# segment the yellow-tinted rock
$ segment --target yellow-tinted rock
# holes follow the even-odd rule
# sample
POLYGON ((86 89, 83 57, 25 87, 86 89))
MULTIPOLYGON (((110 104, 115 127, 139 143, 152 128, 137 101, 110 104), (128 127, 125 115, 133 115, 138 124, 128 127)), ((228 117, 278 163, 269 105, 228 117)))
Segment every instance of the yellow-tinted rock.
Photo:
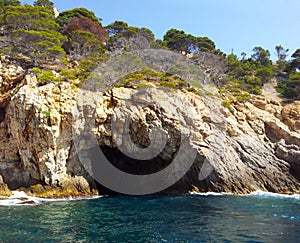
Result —
POLYGON ((12 193, 10 189, 8 187, 4 182, 2 177, 0 174, 0 199, 3 198, 4 198, 8 197, 12 195, 12 193))
POLYGON ((284 123, 289 126, 290 129, 299 133, 300 133, 300 101, 297 101, 284 107, 282 111, 282 118, 284 123))
POLYGON ((37 184, 32 186, 28 189, 23 189, 28 195, 45 198, 70 197, 68 196, 79 197, 83 197, 91 195, 98 195, 98 191, 94 189, 92 191, 89 184, 84 178, 80 176, 75 176, 77 177, 71 177, 66 180, 62 183, 62 186, 44 186, 40 184, 37 184))

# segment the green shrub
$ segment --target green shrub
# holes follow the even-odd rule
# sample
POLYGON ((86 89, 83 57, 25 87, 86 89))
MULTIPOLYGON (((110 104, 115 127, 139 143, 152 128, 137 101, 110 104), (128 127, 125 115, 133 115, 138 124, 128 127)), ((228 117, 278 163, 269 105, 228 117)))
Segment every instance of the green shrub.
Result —
POLYGON ((164 74, 151 69, 146 69, 140 72, 140 74, 141 74, 147 77, 147 76, 150 77, 158 77, 158 78, 163 76, 164 74))
POLYGON ((254 94, 260 95, 263 92, 261 91, 262 81, 257 77, 252 77, 246 76, 238 79, 236 78, 230 78, 227 83, 226 87, 228 91, 233 92, 239 92, 244 91, 254 94))
POLYGON ((137 85, 138 90, 139 88, 148 87, 154 87, 154 85, 150 83, 141 83, 137 85))
POLYGON ((51 82, 49 81, 54 81, 59 82, 60 80, 59 78, 55 77, 54 73, 50 71, 43 71, 45 72, 41 72, 37 77, 38 81, 43 82, 41 83, 51 82))
POLYGON ((235 98, 236 101, 243 102, 247 101, 251 98, 250 97, 249 93, 242 92, 244 93, 239 92, 235 92, 234 94, 235 98))
POLYGON ((231 107, 231 103, 228 101, 227 100, 223 100, 222 103, 222 105, 226 108, 227 108, 231 107))
POLYGON ((116 83, 115 82, 114 87, 121 88, 119 87, 124 87, 126 86, 122 83, 116 83))
POLYGON ((199 91, 193 87, 190 87, 186 90, 193 93, 197 95, 200 95, 199 91))
POLYGON ((123 83, 125 87, 130 85, 131 84, 130 80, 125 80, 123 83))
POLYGON ((279 80, 277 85, 276 90, 279 94, 280 93, 287 98, 294 98, 296 95, 296 90, 295 92, 294 88, 290 87, 288 80, 282 79, 280 80, 279 80))
POLYGON ((226 108, 232 113, 234 113, 234 109, 229 101, 225 100, 222 101, 222 106, 226 108))
POLYGON ((95 67, 95 63, 93 61, 89 60, 81 60, 79 63, 79 69, 86 71, 93 71, 94 67, 95 67))
POLYGON ((289 87, 286 87, 283 91, 282 93, 285 97, 290 98, 294 98, 296 95, 297 94, 295 90, 289 87))
POLYGON ((247 89, 249 93, 259 95, 263 94, 262 93, 262 91, 260 86, 252 85, 247 85, 247 89))
POLYGON ((91 74, 93 72, 83 71, 79 71, 77 74, 78 79, 82 81, 86 80, 91 74))
POLYGON ((178 88, 182 88, 187 87, 190 85, 185 81, 180 80, 178 83, 178 88))
POLYGON ((63 76, 68 79, 72 80, 76 79, 77 72, 74 70, 62 70, 61 72, 60 70, 60 75, 63 76))
POLYGON ((131 83, 130 80, 125 80, 122 82, 116 83, 115 82, 114 87, 126 87, 130 86, 131 83))
POLYGON ((76 90, 78 87, 79 86, 74 83, 71 83, 70 86, 72 89, 76 90))
POLYGON ((66 66, 68 66, 68 62, 65 56, 64 59, 63 57, 61 61, 62 63, 63 64, 66 66))
POLYGON ((32 72, 36 72, 34 73, 38 74, 42 73, 42 70, 39 68, 35 67, 31 69, 34 71, 32 72))
POLYGON ((144 77, 141 73, 132 73, 128 74, 121 79, 122 82, 126 82, 137 81, 143 80, 143 76, 144 77))
POLYGON ((170 77, 169 77, 165 75, 161 77, 161 81, 163 82, 167 82, 170 81, 170 77))
POLYGON ((247 77, 247 76, 243 78, 242 81, 247 84, 255 85, 256 86, 260 86, 261 88, 262 84, 262 80, 260 78, 256 77, 247 77))
POLYGON ((158 84, 161 86, 172 88, 177 88, 177 83, 173 82, 166 81, 162 81, 158 84))
POLYGON ((289 79, 288 82, 289 86, 294 87, 298 87, 296 86, 300 87, 300 72, 297 72, 289 75, 289 79))
POLYGON ((42 113, 46 118, 50 118, 50 113, 51 115, 50 111, 42 111, 42 113))
POLYGON ((270 67, 261 67, 263 68, 259 68, 256 70, 256 74, 262 81, 264 83, 268 82, 274 75, 274 72, 272 68, 270 67))

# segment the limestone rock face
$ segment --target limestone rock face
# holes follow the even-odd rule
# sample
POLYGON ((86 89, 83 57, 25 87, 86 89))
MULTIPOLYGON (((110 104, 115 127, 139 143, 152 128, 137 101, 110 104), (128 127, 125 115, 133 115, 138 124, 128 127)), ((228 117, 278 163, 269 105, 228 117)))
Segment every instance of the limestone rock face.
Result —
MULTIPOLYGON (((53 187, 63 188, 60 190, 53 190, 46 195, 52 196, 68 194, 73 195, 91 193, 91 191, 85 186, 83 191, 69 183, 75 175, 71 172, 67 171, 67 162, 72 144, 71 140, 72 120, 72 111, 74 104, 74 91, 67 82, 61 85, 51 84, 50 83, 44 86, 38 87, 36 77, 31 75, 24 76, 24 85, 18 88, 18 92, 11 98, 9 103, 4 109, 5 117, 1 124, 0 131, 0 144, 2 144, 0 151, 0 172, 3 176, 11 189, 15 189, 29 187, 37 183, 41 183, 53 187)), ((85 173, 78 165, 76 168, 76 175, 86 181, 81 175, 85 173)))
POLYGON ((19 88, 24 82, 25 72, 22 67, 11 64, 10 60, 6 57, 5 56, 1 56, 0 61, 0 107, 2 107, 6 106, 9 102, 12 96, 17 92, 19 88))
MULTIPOLYGON (((300 134, 290 130, 288 126, 285 125, 281 116, 281 111, 286 107, 282 107, 279 103, 265 100, 261 97, 252 97, 251 102, 233 104, 233 113, 226 118, 226 126, 230 131, 234 131, 234 135, 229 136, 226 134, 229 143, 226 147, 227 152, 226 155, 227 159, 223 160, 221 164, 226 165, 226 172, 221 170, 222 178, 229 182, 227 190, 230 191, 244 192, 256 190, 265 190, 273 192, 282 192, 299 191, 299 175, 300 173, 298 165, 300 161, 298 156, 300 145, 300 134), (232 189, 229 187, 235 184, 232 189)), ((224 180, 218 186, 224 187, 224 180)))
POLYGON ((179 160, 172 173, 163 175, 164 181, 188 168, 179 181, 165 190, 166 193, 185 193, 192 190, 203 192, 208 191, 246 193, 258 190, 286 193, 300 192, 300 143, 299 120, 300 115, 299 102, 286 105, 254 95, 249 102, 232 104, 229 110, 222 106, 220 97, 206 95, 198 96, 189 92, 152 88, 139 89, 125 88, 115 88, 104 93, 90 90, 83 94, 84 99, 77 99, 81 91, 67 82, 49 83, 39 86, 35 76, 30 74, 25 75, 21 68, 15 67, 10 68, 6 65, 5 70, 0 68, 2 86, 0 87, 2 116, 0 123, 0 174, 11 190, 23 188, 30 194, 44 197, 74 195, 83 195, 95 193, 95 185, 88 166, 93 167, 93 161, 87 166, 82 164, 78 154, 89 153, 95 146, 95 140, 113 165, 123 171, 133 174, 142 175, 154 173, 167 167, 175 161, 179 160), (73 142, 78 133, 94 137, 94 141, 84 139, 73 142), (88 122, 93 125, 89 131, 85 125, 88 122), (14 85, 6 80, 11 80, 14 85))

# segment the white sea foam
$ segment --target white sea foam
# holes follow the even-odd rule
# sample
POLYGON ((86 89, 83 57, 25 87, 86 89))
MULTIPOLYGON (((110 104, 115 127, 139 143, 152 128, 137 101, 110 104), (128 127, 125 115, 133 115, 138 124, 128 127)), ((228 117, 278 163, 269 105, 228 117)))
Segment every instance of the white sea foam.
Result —
MULTIPOLYGON (((50 199, 35 197, 29 196, 24 192, 17 191, 13 191, 13 195, 10 197, 6 199, 0 199, 0 206, 22 206, 26 205, 29 206, 36 205, 48 202, 69 201, 94 199, 103 197, 105 196, 95 196, 88 198, 74 198, 70 197, 66 198, 50 199)), ((300 200, 300 194, 291 194, 293 195, 265 192, 259 190, 249 194, 238 194, 228 193, 222 192, 224 193, 210 192, 201 193, 195 192, 190 192, 189 195, 206 196, 204 197, 211 196, 222 196, 226 195, 235 196, 252 197, 267 198, 292 199, 300 200)))
POLYGON ((22 205, 35 205, 40 203, 40 200, 37 198, 28 196, 25 192, 13 191, 13 195, 7 199, 0 200, 0 206, 5 206, 22 205))
POLYGON ((260 190, 256 191, 250 194, 244 196, 251 196, 266 197, 283 198, 288 198, 300 200, 300 194, 290 194, 292 195, 286 194, 282 194, 276 193, 266 192, 260 190))
POLYGON ((95 196, 88 198, 71 198, 73 197, 54 199, 50 199, 35 197, 29 196, 24 192, 16 191, 12 191, 13 195, 10 197, 9 198, 0 200, 0 206, 13 206, 36 205, 47 202, 66 201, 88 199, 94 199, 99 198, 104 196, 95 196))
POLYGON ((230 195, 252 197, 260 197, 269 198, 274 197, 272 198, 277 198, 286 199, 284 198, 291 199, 295 199, 300 200, 300 194, 291 194, 293 195, 275 193, 260 191, 262 190, 259 190, 249 194, 242 194, 224 193, 209 192, 203 193, 192 192, 188 193, 191 195, 208 196, 219 196, 230 195))
POLYGON ((235 195, 231 193, 226 193, 224 192, 220 193, 214 192, 210 192, 200 193, 192 191, 193 192, 188 193, 191 195, 207 196, 218 196, 231 195, 235 195))

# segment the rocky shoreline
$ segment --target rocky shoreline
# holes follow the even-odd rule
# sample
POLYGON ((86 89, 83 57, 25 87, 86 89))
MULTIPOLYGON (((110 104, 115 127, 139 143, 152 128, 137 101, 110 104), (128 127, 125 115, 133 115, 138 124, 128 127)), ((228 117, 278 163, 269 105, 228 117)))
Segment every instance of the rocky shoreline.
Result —
MULTIPOLYGON (((177 91, 147 87, 143 89, 121 87, 91 98, 95 106, 90 108, 94 111, 95 123, 94 135, 100 147, 108 153, 118 154, 118 139, 113 137, 110 124, 114 113, 130 115, 131 138, 137 144, 144 147, 149 145, 149 132, 155 127, 160 128, 168 137, 166 147, 155 159, 139 169, 137 162, 118 155, 112 163, 121 170, 135 173, 140 172, 145 174, 167 167, 178 153, 181 142, 181 136, 189 136, 188 144, 197 151, 194 162, 186 174, 175 184, 163 191, 168 194, 183 194, 191 191, 202 192, 228 192, 238 194, 246 194, 259 190, 288 194, 300 192, 300 101, 287 104, 279 100, 270 100, 262 96, 252 96, 247 102, 234 102, 225 108, 221 101, 227 97, 217 94, 195 94, 182 89, 177 91), (134 99, 136 105, 135 110, 130 110, 134 99)), ((56 83, 52 82, 39 85, 35 75, 3 57, 0 64, 0 176, 0 197, 10 197, 13 190, 25 191, 28 195, 48 198, 55 197, 95 195, 108 193, 93 180, 78 158, 78 151, 88 151, 92 149, 92 144, 85 143, 76 148, 73 143, 74 133, 73 115, 79 89, 74 87, 67 81, 56 83)), ((125 147, 131 146, 129 142, 123 141, 125 147)), ((115 130, 122 129, 117 123, 115 130)), ((80 125, 74 130, 81 130, 80 125)))

